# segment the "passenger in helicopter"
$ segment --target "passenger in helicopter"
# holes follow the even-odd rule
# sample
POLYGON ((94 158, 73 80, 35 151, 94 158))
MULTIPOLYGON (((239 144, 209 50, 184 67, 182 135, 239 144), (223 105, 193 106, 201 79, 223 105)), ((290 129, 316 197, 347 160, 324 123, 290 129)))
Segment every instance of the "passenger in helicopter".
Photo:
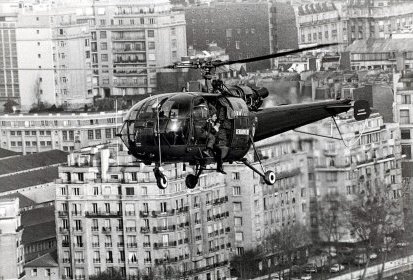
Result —
POLYGON ((202 153, 208 157, 215 157, 214 150, 214 148, 216 140, 216 134, 217 134, 219 130, 220 124, 217 120, 217 114, 215 113, 214 112, 210 118, 209 117, 204 127, 203 128, 204 131, 207 135, 207 142, 206 149, 202 153))

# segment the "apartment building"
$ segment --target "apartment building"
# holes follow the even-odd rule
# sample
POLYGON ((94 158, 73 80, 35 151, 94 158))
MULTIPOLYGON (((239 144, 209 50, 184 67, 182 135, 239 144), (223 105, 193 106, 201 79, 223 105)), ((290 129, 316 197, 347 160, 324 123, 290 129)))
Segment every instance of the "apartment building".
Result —
POLYGON ((296 7, 297 13, 298 38, 300 46, 315 44, 342 43, 343 45, 331 48, 337 50, 342 50, 348 42, 347 24, 346 17, 346 7, 344 2, 340 1, 329 2, 309 4, 296 7))
POLYGON ((25 276, 23 268, 24 260, 23 244, 21 243, 23 228, 20 223, 19 198, 0 198, 0 242, 1 246, 0 255, 1 262, 0 263, 0 277, 3 279, 21 279, 25 276))
POLYGON ((391 34, 413 24, 413 4, 411 1, 397 0, 379 0, 367 1, 349 0, 347 7, 348 22, 347 24, 348 38, 349 44, 356 40, 372 38, 376 39, 381 38, 389 38, 391 34))
POLYGON ((112 95, 119 96, 151 93, 156 87, 156 75, 157 71, 156 67, 169 65, 186 55, 186 29, 184 13, 180 11, 172 11, 172 7, 168 0, 144 1, 94 1, 91 8, 78 10, 78 23, 88 23, 91 29, 91 53, 93 72, 93 95, 104 97, 112 95))
MULTIPOLYGON (((312 189, 311 198, 311 227, 314 234, 320 237, 318 218, 319 204, 326 195, 338 195, 350 200, 364 191, 374 190, 376 186, 383 184, 389 187, 391 199, 400 200, 402 192, 402 175, 401 171, 402 155, 399 126, 397 123, 383 123, 383 117, 376 113, 365 121, 357 122, 351 117, 343 117, 337 120, 345 142, 346 146, 339 140, 327 140, 312 137, 300 136, 299 142, 302 149, 308 153, 309 159, 309 171, 308 176, 312 189)), ((330 136, 334 123, 330 120, 326 120, 320 123, 303 128, 304 131, 330 136)), ((340 236, 340 242, 355 242, 355 236, 346 229, 342 229, 340 236)), ((339 137, 338 133, 334 132, 332 137, 339 137)))
POLYGON ((70 113, 66 112, 50 114, 45 113, 33 114, 6 114, 0 115, 0 130, 1 140, 0 147, 24 154, 41 152, 56 149, 67 151, 72 151, 78 148, 117 140, 116 134, 123 122, 123 117, 127 111, 120 111, 115 112, 70 113))
MULTIPOLYGON (((405 155, 403 161, 406 165, 406 169, 405 171, 409 170, 407 166, 412 164, 412 143, 413 145, 411 134, 412 133, 411 114, 413 108, 412 101, 412 96, 413 90, 412 86, 413 78, 413 73, 409 71, 405 71, 398 73, 394 73, 393 78, 393 82, 395 97, 395 106, 393 107, 395 119, 395 121, 399 123, 401 132, 401 142, 402 154, 405 155)), ((410 172, 404 172, 405 177, 411 177, 410 172)))
MULTIPOLYGON (((242 2, 217 2, 210 5, 190 6, 185 10, 185 16, 187 23, 186 35, 188 44, 199 50, 206 50, 209 44, 214 42, 220 47, 225 49, 231 60, 265 55, 275 51, 273 48, 274 43, 270 30, 270 20, 271 16, 270 9, 271 5, 265 1, 246 1, 242 2)), ((260 62, 250 63, 246 66, 250 72, 259 69, 269 69, 271 65, 271 60, 265 60, 260 62)))
POLYGON ((56 227, 60 274, 62 278, 72 277, 76 279, 82 279, 109 269, 120 269, 121 273, 129 279, 135 279, 140 275, 156 274, 160 277, 171 274, 194 279, 224 279, 230 276, 230 261, 232 256, 258 246, 275 228, 300 223, 308 226, 309 205, 305 171, 306 156, 302 154, 291 155, 292 146, 287 139, 259 144, 265 167, 278 171, 279 183, 269 187, 255 174, 243 165, 226 165, 227 175, 207 173, 201 176, 199 186, 193 190, 186 189, 184 180, 187 173, 181 164, 165 166, 170 186, 165 190, 158 190, 153 174, 152 167, 134 164, 132 157, 121 151, 117 159, 112 147, 106 146, 84 149, 70 155, 67 165, 59 168, 59 178, 56 182, 56 227))

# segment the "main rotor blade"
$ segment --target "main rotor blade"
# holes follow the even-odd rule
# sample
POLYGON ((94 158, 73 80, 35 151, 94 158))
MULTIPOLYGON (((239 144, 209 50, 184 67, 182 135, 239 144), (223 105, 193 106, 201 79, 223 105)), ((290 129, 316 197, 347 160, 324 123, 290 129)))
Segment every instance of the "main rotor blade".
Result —
POLYGON ((332 43, 328 44, 322 44, 314 46, 297 49, 293 50, 276 53, 267 55, 249 58, 237 60, 232 60, 214 63, 212 64, 216 67, 240 63, 246 63, 258 61, 267 59, 280 57, 284 56, 312 50, 319 49, 327 47, 339 45, 339 43, 332 43))

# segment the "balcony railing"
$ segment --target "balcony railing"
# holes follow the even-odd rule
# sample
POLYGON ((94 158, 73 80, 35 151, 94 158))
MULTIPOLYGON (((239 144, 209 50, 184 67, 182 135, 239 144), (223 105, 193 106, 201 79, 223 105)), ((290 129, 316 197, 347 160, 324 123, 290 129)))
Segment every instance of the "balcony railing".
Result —
POLYGON ((149 212, 147 211, 141 211, 139 213, 141 218, 142 217, 148 217, 149 216, 149 212))
POLYGON ((117 245, 117 247, 124 247, 124 243, 122 242, 118 242, 117 245))
POLYGON ((150 228, 148 227, 141 227, 140 232, 143 233, 149 233, 150 232, 150 228))
POLYGON ((127 243, 127 247, 130 248, 137 248, 137 243, 135 242, 133 243, 127 243))
POLYGON ((99 258, 97 259, 93 258, 93 263, 100 263, 101 261, 101 259, 99 258))
POLYGON ((88 217, 117 217, 122 216, 122 212, 118 211, 114 211, 108 212, 100 211, 94 212, 86 211, 85 214, 88 217))
POLYGON ((92 247, 96 248, 97 246, 98 248, 100 244, 95 242, 96 243, 92 243, 92 247))
POLYGON ((63 217, 68 216, 68 211, 58 211, 58 213, 59 217, 63 217))
POLYGON ((85 261, 85 259, 83 258, 79 258, 81 259, 75 259, 75 263, 80 264, 80 263, 84 263, 85 261))
POLYGON ((111 227, 102 227, 102 231, 105 232, 110 232, 111 231, 111 227))
POLYGON ((105 247, 112 247, 112 243, 105 243, 105 247))
POLYGON ((177 245, 177 242, 175 241, 171 241, 167 243, 165 242, 154 243, 154 247, 155 249, 162 248, 173 247, 177 245))
POLYGON ((143 245, 144 248, 147 248, 151 246, 151 243, 149 242, 144 242, 143 245))
POLYGON ((136 227, 126 227, 126 232, 136 232, 136 227))

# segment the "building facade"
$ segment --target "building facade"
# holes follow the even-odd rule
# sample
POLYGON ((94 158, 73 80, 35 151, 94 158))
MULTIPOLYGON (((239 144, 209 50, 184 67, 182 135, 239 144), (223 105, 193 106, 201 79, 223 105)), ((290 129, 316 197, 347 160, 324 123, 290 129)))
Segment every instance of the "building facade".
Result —
POLYGON ((71 113, 40 114, 4 114, 0 116, 0 134, 2 138, 0 147, 25 154, 30 153, 34 153, 56 149, 67 151, 72 151, 78 148, 117 140, 116 133, 122 124, 125 111, 116 112, 71 113))
POLYGON ((156 67, 169 65, 186 55, 186 29, 184 13, 172 11, 169 1, 164 0, 150 1, 145 0, 138 3, 134 1, 96 1, 91 8, 78 11, 78 23, 88 23, 92 31, 91 50, 93 73, 93 95, 104 97, 112 95, 119 96, 151 93, 156 87, 156 67))
MULTIPOLYGON (((246 1, 242 2, 220 2, 212 3, 208 6, 189 6, 185 11, 185 16, 187 24, 186 34, 188 45, 192 45, 194 49, 201 50, 207 49, 209 43, 215 42, 220 47, 225 49, 231 60, 260 56, 268 54, 273 51, 273 44, 270 29, 270 4, 265 1, 246 1)), ((271 67, 270 60, 265 60, 260 62, 248 63, 248 70, 266 69, 271 67)))
POLYGON ((351 43, 356 40, 372 38, 376 39, 381 38, 389 38, 392 33, 399 31, 405 27, 413 25, 413 4, 411 1, 399 0, 390 0, 384 1, 380 0, 366 1, 349 0, 347 8, 348 18, 347 28, 348 34, 348 42, 351 43))
POLYGON ((20 222, 19 201, 18 197, 13 199, 0 199, 0 240, 1 248, 0 255, 1 259, 0 266, 0 277, 4 279, 20 279, 24 277, 24 272, 23 268, 24 260, 24 254, 22 241, 22 236, 23 228, 20 222))
POLYGON ((21 110, 27 110, 34 107, 39 107, 41 103, 59 106, 60 105, 78 107, 92 103, 92 80, 90 44, 91 34, 87 24, 77 24, 73 13, 59 13, 52 10, 35 10, 23 8, 19 13, 16 25, 16 33, 17 61, 19 77, 26 77, 20 80, 19 84, 23 94, 20 99, 21 110))
POLYGON ((60 276, 81 279, 108 269, 118 269, 129 279, 135 279, 140 276, 153 274, 165 278, 171 274, 192 279, 224 279, 230 276, 230 261, 233 256, 260 245, 275 228, 299 223, 308 226, 309 204, 305 170, 306 158, 304 154, 290 155, 292 147, 288 140, 261 143, 259 153, 264 159, 264 166, 278 171, 278 183, 273 186, 267 186, 245 166, 231 165, 226 166, 227 175, 206 172, 200 179, 199 186, 193 190, 185 189, 185 172, 180 164, 165 167, 170 186, 165 190, 158 190, 151 167, 131 163, 132 157, 121 152, 116 161, 116 154, 110 147, 98 147, 71 154, 67 165, 59 169, 60 178, 56 184, 56 226, 60 276))
MULTIPOLYGON (((302 136, 300 140, 302 149, 308 152, 309 160, 309 180, 312 187, 311 198, 311 227, 314 235, 328 242, 319 223, 319 210, 320 204, 327 195, 331 197, 337 196, 350 201, 362 193, 384 185, 388 187, 391 199, 400 201, 402 193, 402 175, 401 171, 402 155, 399 127, 398 123, 384 123, 381 115, 374 113, 367 121, 357 122, 352 118, 342 118, 337 120, 347 147, 339 140, 322 140, 318 138, 302 136)), ((334 124, 330 121, 325 120, 317 126, 311 124, 303 130, 323 135, 329 135, 334 124)), ((340 228, 339 240, 334 241, 353 243, 357 241, 354 234, 345 228, 340 228)))
POLYGON ((299 45, 302 46, 316 44, 340 43, 344 44, 333 48, 341 51, 348 42, 346 14, 346 7, 344 3, 339 1, 332 2, 327 2, 297 6, 297 15, 298 37, 299 45))

